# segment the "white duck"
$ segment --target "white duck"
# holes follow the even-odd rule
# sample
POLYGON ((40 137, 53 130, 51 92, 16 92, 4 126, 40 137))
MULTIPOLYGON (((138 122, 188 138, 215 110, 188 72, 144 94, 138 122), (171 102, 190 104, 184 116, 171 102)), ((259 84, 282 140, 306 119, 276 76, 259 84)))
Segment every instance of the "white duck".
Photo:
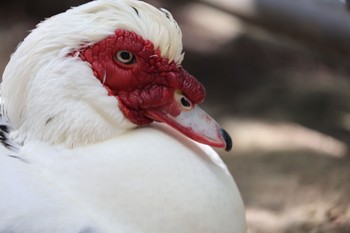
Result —
POLYGON ((0 149, 0 233, 205 233, 242 233, 246 231, 243 203, 235 182, 221 159, 208 145, 230 149, 231 143, 228 134, 211 118, 196 105, 204 100, 205 92, 201 84, 180 66, 183 57, 181 32, 170 13, 163 9, 159 10, 141 1, 125 0, 97 0, 69 10, 46 20, 39 24, 17 48, 5 70, 1 87, 3 117, 7 120, 1 123, 0 139, 3 145, 0 149))

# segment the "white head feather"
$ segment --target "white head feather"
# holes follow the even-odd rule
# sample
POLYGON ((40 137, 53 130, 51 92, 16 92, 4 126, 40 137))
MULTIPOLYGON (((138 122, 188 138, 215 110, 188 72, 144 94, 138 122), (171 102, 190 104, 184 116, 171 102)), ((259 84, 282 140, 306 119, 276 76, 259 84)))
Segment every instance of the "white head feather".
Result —
POLYGON ((93 75, 91 68, 78 57, 69 56, 70 53, 88 45, 92 45, 113 34, 117 28, 132 31, 153 42, 154 46, 161 51, 161 55, 178 64, 183 60, 181 31, 173 18, 166 10, 159 10, 144 2, 133 0, 97 0, 69 10, 48 19, 39 24, 25 39, 19 46, 13 55, 4 72, 1 93, 4 102, 3 114, 18 131, 18 140, 22 141, 28 138, 35 138, 53 143, 64 143, 70 146, 78 146, 99 141, 121 133, 134 126, 124 116, 119 109, 117 99, 107 95, 107 91, 93 75))

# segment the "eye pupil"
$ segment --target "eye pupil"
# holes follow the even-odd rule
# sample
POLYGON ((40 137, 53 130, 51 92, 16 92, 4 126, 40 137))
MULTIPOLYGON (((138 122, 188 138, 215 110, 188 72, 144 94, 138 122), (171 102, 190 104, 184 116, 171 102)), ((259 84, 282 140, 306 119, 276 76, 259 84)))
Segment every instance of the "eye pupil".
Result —
POLYGON ((130 53, 124 51, 120 53, 120 57, 125 60, 129 60, 131 56, 130 53))
POLYGON ((185 98, 183 96, 181 99, 181 104, 185 107, 191 107, 191 103, 189 102, 190 101, 185 98))

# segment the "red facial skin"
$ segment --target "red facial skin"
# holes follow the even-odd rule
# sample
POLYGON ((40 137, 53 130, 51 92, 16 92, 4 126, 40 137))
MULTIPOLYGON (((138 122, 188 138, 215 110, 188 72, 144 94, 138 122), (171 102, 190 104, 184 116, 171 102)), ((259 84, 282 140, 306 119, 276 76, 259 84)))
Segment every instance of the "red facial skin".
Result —
POLYGON ((93 69, 94 75, 98 78, 108 91, 110 95, 115 96, 119 101, 119 106, 125 116, 132 122, 138 125, 150 124, 154 119, 148 118, 146 110, 155 109, 162 107, 169 114, 174 117, 178 116, 182 110, 174 99, 174 95, 175 91, 179 91, 189 99, 193 104, 197 104, 203 101, 205 97, 205 89, 199 82, 179 65, 167 58, 161 57, 159 49, 155 49, 152 42, 144 39, 135 33, 118 29, 114 34, 91 46, 83 49, 79 51, 81 59, 89 63, 93 69), (136 61, 131 64, 123 64, 116 59, 116 55, 118 51, 128 51, 134 54, 136 61))

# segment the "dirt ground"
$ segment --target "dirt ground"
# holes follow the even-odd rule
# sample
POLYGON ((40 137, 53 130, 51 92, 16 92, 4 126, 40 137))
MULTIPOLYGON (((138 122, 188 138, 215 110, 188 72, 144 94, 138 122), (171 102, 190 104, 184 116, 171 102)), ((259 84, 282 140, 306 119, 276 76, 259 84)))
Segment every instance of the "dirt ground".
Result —
MULTIPOLYGON (((214 71, 224 69, 224 73, 217 73, 215 80, 205 80, 210 94, 208 108, 213 111, 232 135, 236 146, 230 154, 219 151, 236 179, 247 208, 247 219, 250 233, 267 233, 282 232, 289 233, 306 232, 315 233, 350 232, 350 157, 348 153, 349 141, 349 77, 348 68, 327 57, 308 51, 301 50, 257 39, 252 35, 246 35, 232 43, 231 53, 224 58, 218 58, 217 64, 212 66, 214 71), (226 66, 231 68, 221 68, 226 66)), ((215 61, 201 57, 207 65, 215 61)), ((208 74, 207 70, 200 75, 208 74)))
POLYGON ((350 157, 348 153, 349 141, 349 89, 348 68, 337 64, 337 62, 313 53, 257 39, 250 34, 231 43, 231 51, 223 57, 224 52, 217 57, 198 57, 198 63, 203 62, 195 71, 199 78, 211 74, 205 81, 208 91, 208 107, 233 136, 235 147, 231 153, 219 151, 236 180, 246 205, 247 219, 250 233, 295 233, 299 232, 316 233, 350 232, 350 157), (206 70, 200 70, 205 65, 206 70))
POLYGON ((349 121, 349 68, 327 56, 308 50, 256 38, 254 35, 248 34, 231 42, 222 53, 213 58, 200 56, 197 61, 205 63, 194 69, 200 77, 211 75, 205 80, 209 95, 208 107, 233 136, 235 146, 231 153, 219 152, 235 177, 246 205, 247 219, 250 233, 341 233, 350 232, 350 190, 349 121), (206 70, 200 70, 205 65, 206 70))
MULTIPOLYGON (((222 32, 217 26, 210 26, 209 22, 204 25, 202 21, 196 21, 195 12, 212 14, 211 10, 194 5, 173 9, 183 31, 186 56, 183 65, 207 87, 207 99, 202 107, 208 111, 224 126, 233 137, 234 149, 230 152, 218 151, 228 166, 238 185, 245 203, 249 233, 350 233, 350 158, 349 154, 350 138, 350 66, 348 60, 274 35, 261 33, 244 27, 234 20, 229 22, 222 32), (230 33, 226 34, 229 27, 230 33)), ((15 46, 38 21, 38 18, 32 18, 19 15, 0 23, 0 69, 1 73, 15 46)), ((217 19, 212 15, 211 21, 222 22, 231 19, 216 13, 217 19)))

